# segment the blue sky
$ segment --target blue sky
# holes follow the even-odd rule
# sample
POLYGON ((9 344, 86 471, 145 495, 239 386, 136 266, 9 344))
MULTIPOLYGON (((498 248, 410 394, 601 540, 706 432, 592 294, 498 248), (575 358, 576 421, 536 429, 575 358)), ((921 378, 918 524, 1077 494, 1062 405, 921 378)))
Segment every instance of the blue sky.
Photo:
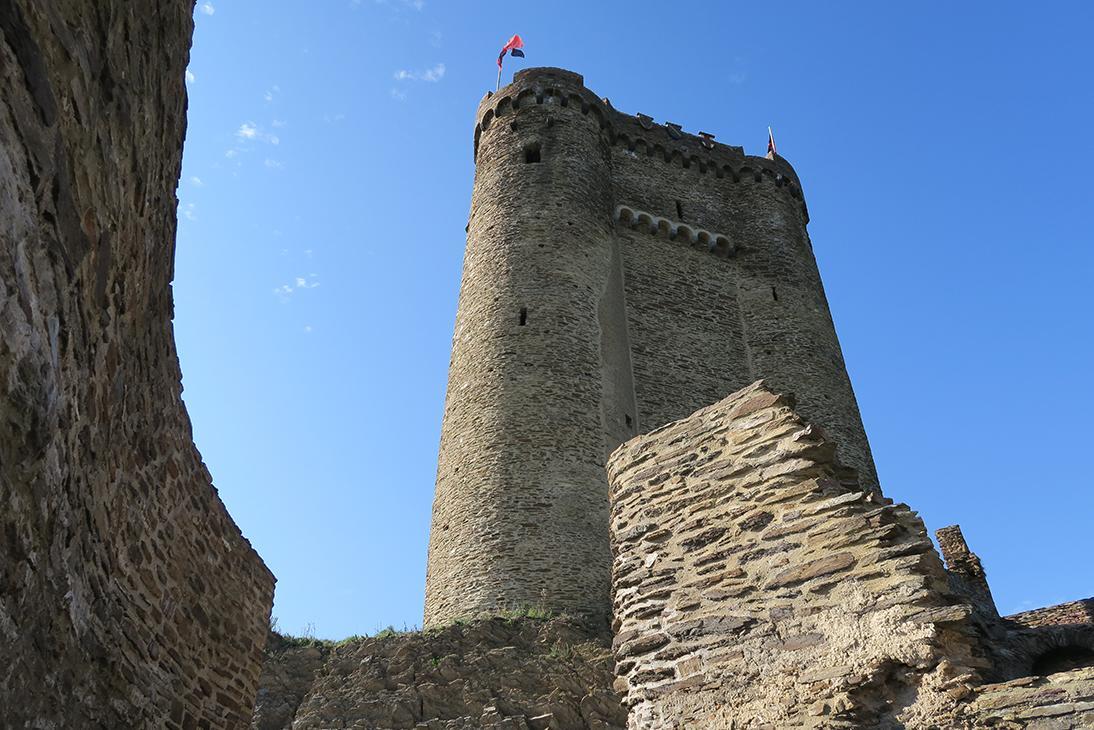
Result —
POLYGON ((494 84, 498 48, 515 32, 525 39, 527 60, 507 59, 506 74, 529 65, 563 66, 584 74, 588 86, 623 111, 643 113, 763 154, 768 124, 802 179, 812 218, 811 236, 886 494, 917 508, 931 530, 958 522, 985 564, 1002 613, 1094 595, 1090 413, 1094 412, 1092 336, 1094 113, 1088 40, 1094 9, 1090 3, 745 3, 523 2, 199 0, 188 83, 189 120, 180 195, 175 293, 177 338, 194 435, 231 513, 279 579, 274 613, 284 630, 333 638, 420 623, 429 520, 445 383, 473 175, 472 137, 476 104, 494 84))

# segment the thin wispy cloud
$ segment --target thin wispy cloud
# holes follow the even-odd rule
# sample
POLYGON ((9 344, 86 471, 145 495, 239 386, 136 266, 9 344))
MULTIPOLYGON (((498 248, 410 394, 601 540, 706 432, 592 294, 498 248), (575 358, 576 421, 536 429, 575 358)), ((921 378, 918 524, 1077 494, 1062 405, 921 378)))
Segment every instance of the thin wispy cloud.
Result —
POLYGON ((265 167, 272 169, 280 169, 284 166, 282 162, 269 158, 265 158, 264 163, 265 167))
POLYGON ((302 290, 307 290, 319 287, 320 283, 317 279, 318 274, 310 273, 305 276, 300 276, 294 277, 293 281, 275 288, 273 292, 281 302, 288 302, 294 294, 302 290))
POLYGON ((390 91, 391 97, 397 101, 405 101, 407 97, 406 92, 396 88, 392 88, 390 91))
POLYGON ((741 56, 733 56, 733 65, 735 69, 727 74, 725 79, 729 84, 738 85, 744 84, 747 81, 748 75, 746 71, 747 63, 746 59, 741 56))
POLYGON ((195 203, 187 203, 183 208, 182 213, 185 218, 190 221, 195 221, 197 219, 194 213, 195 209, 195 203))
POLYGON ((444 63, 438 63, 430 68, 417 72, 404 69, 397 70, 394 74, 395 81, 421 81, 433 83, 441 81, 444 77, 446 73, 446 67, 444 63))
POLYGON ((215 8, 211 2, 204 2, 200 8, 202 13, 206 15, 212 16, 215 12, 215 8))
POLYGON ((193 83, 197 80, 195 76, 188 68, 185 73, 185 79, 187 83, 193 83))
MULTIPOLYGON (((400 7, 410 9, 419 12, 424 8, 426 4, 424 0, 396 0, 396 2, 390 2, 390 0, 374 0, 374 4, 378 6, 389 6, 393 8, 398 8, 400 7)), ((352 5, 357 6, 361 5, 361 0, 352 0, 352 5)))
POLYGON ((241 142, 258 141, 265 142, 274 145, 278 145, 280 141, 279 137, 274 134, 265 132, 253 122, 243 122, 234 134, 241 142))
POLYGON ((192 185, 196 187, 202 187, 204 183, 198 176, 191 176, 189 180, 192 185))
POLYGON ((277 95, 280 94, 280 87, 277 85, 275 85, 265 92, 263 96, 264 100, 268 103, 272 102, 277 95))
MULTIPOLYGON (((265 144, 276 146, 280 144, 280 139, 278 135, 266 131, 254 122, 249 121, 241 124, 234 134, 237 144, 225 151, 225 157, 229 159, 237 158, 241 154, 254 149, 256 145, 265 144)), ((267 167, 278 166, 267 161, 267 167)))

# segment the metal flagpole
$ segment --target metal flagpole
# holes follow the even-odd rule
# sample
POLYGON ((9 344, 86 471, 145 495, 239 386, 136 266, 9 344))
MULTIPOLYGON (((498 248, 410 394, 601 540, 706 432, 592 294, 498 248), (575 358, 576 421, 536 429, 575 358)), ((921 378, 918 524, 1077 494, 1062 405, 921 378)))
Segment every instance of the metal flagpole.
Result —
POLYGON ((499 64, 498 62, 499 68, 497 78, 496 88, 495 91, 500 90, 500 80, 502 72, 502 62, 499 58, 499 64))

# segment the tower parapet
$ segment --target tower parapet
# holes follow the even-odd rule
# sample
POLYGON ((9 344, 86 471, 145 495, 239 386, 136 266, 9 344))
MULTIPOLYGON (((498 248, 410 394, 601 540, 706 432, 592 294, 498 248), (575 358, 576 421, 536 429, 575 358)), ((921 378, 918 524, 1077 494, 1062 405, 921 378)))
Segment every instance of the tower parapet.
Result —
POLYGON ((558 68, 521 70, 511 84, 481 100, 475 128, 476 173, 445 409, 427 574, 425 623, 428 627, 462 617, 532 606, 578 614, 603 623, 608 615, 609 550, 606 458, 621 442, 692 413, 761 377, 797 396, 803 415, 832 432, 844 462, 859 469, 862 484, 876 487, 876 476, 805 228, 808 218, 798 176, 785 160, 744 155, 743 150, 642 116, 623 114, 585 87, 581 75, 558 68))

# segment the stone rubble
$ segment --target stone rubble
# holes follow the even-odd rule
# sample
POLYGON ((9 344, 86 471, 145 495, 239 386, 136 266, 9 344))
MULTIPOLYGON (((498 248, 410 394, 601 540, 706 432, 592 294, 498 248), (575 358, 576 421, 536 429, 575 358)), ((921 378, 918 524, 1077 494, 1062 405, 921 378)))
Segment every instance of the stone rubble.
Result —
POLYGON ((273 649, 267 663, 290 669, 265 672, 265 677, 292 676, 291 682, 262 683, 259 708, 284 707, 300 702, 290 724, 283 714, 274 719, 267 708, 256 714, 251 727, 257 730, 351 728, 454 730, 485 728, 496 730, 623 730, 627 717, 612 687, 612 655, 605 640, 579 623, 561 617, 546 620, 523 617, 486 619, 424 631, 348 640, 331 646, 273 649), (303 702, 297 698, 300 678, 310 671, 315 673, 303 702), (325 653, 320 667, 314 665, 320 653, 325 653))

